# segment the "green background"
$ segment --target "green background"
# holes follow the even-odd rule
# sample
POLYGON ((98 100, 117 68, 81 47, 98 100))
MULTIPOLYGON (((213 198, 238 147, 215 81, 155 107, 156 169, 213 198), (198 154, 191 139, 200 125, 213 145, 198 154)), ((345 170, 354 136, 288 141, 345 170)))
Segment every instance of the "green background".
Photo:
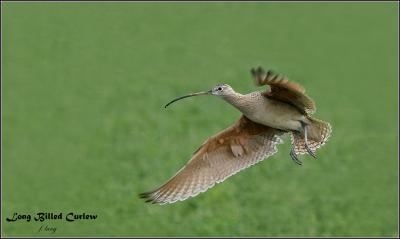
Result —
POLYGON ((95 3, 2 3, 3 45, 3 85, 2 236, 398 236, 397 171, 397 87, 398 3, 95 3), (304 166, 296 166, 289 157, 290 144, 288 136, 276 155, 232 177, 207 192, 183 202, 161 206, 144 203, 136 194, 156 187, 175 173, 207 137, 229 126, 239 118, 240 113, 220 99, 209 97, 191 98, 164 110, 163 105, 173 98, 184 93, 207 89, 219 83, 227 83, 241 93, 257 90, 250 77, 249 69, 259 64, 283 74, 304 86, 311 97, 316 101, 318 110, 314 116, 332 123, 333 137, 318 153, 318 160, 303 155, 304 166), (39 212, 99 214, 96 221, 5 222, 14 212, 33 214, 39 212), (57 228, 56 234, 37 232, 41 225, 57 228))

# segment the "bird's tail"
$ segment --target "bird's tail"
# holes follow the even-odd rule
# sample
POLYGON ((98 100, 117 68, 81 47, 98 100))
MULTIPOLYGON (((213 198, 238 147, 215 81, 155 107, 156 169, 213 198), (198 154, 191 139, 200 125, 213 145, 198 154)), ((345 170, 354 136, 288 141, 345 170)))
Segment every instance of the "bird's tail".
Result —
MULTIPOLYGON (((307 127, 308 131, 308 135, 307 140, 309 148, 314 152, 323 145, 325 144, 328 139, 331 135, 332 129, 330 124, 321 120, 309 117, 310 124, 307 127)), ((293 131, 291 135, 292 143, 296 154, 303 154, 307 153, 305 146, 305 142, 304 135, 300 133, 293 131)))

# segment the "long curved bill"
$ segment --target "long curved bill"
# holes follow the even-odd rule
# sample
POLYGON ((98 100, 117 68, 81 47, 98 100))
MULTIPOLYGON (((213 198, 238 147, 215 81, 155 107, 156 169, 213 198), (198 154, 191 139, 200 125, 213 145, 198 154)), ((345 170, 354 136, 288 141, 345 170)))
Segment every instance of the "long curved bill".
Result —
POLYGON ((176 98, 171 101, 165 105, 165 109, 166 108, 171 104, 182 99, 195 96, 202 95, 206 95, 211 93, 211 90, 208 91, 200 92, 190 94, 176 98))

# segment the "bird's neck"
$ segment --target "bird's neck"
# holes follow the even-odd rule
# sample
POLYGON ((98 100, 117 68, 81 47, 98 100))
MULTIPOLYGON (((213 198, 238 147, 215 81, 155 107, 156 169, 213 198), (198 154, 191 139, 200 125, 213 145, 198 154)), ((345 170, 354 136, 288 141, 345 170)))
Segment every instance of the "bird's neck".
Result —
POLYGON ((251 99, 254 98, 247 95, 249 94, 245 95, 235 92, 232 94, 223 96, 223 99, 236 108, 240 111, 245 114, 249 113, 249 111, 251 111, 253 107, 252 106, 254 105, 251 99))

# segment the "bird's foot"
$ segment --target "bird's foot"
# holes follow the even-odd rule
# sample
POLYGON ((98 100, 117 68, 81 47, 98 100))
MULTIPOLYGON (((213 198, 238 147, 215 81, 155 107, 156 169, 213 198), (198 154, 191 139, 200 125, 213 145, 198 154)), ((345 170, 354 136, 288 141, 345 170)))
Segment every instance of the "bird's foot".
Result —
POLYGON ((298 159, 297 155, 294 150, 293 147, 290 152, 290 155, 292 159, 296 164, 301 165, 302 165, 302 162, 298 159))
POLYGON ((309 154, 316 159, 316 155, 315 154, 310 148, 308 145, 307 133, 308 129, 307 127, 309 127, 303 122, 301 122, 302 128, 302 130, 304 134, 304 144, 306 151, 307 149, 308 154, 309 154))
POLYGON ((317 159, 317 158, 314 152, 309 148, 308 144, 305 144, 305 147, 308 153, 309 154, 316 159, 317 159))

